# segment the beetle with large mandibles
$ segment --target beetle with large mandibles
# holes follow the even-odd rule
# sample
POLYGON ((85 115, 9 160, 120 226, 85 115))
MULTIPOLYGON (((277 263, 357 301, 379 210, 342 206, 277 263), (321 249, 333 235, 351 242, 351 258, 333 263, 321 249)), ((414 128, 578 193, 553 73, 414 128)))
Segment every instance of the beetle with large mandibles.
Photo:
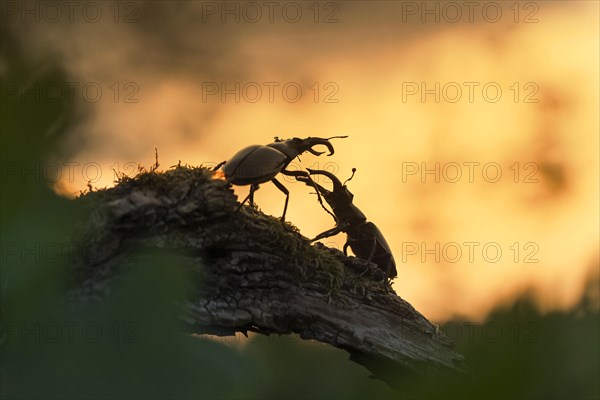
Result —
POLYGON ((386 278, 390 279, 397 276, 396 264, 389 246, 380 230, 372 222, 368 222, 366 216, 353 203, 353 195, 347 188, 345 183, 351 180, 357 170, 353 168, 352 175, 343 185, 335 175, 327 171, 307 169, 310 175, 323 175, 329 178, 333 184, 333 190, 329 191, 306 176, 297 176, 296 179, 316 189, 331 207, 336 220, 336 226, 316 236, 311 242, 332 236, 342 232, 347 233, 347 240, 342 251, 347 255, 347 248, 350 247, 356 256, 369 262, 373 261, 378 267, 384 271, 386 278))
POLYGON ((287 196, 281 220, 284 222, 289 199, 289 191, 275 178, 277 174, 281 173, 288 176, 302 177, 306 178, 306 182, 311 182, 308 173, 301 171, 286 171, 287 166, 298 156, 307 151, 317 156, 324 153, 313 149, 314 146, 323 145, 327 147, 330 156, 334 154, 334 149, 329 140, 335 138, 344 138, 348 136, 336 136, 328 138, 309 137, 304 139, 296 138, 282 140, 276 137, 273 143, 266 145, 251 145, 237 152, 232 158, 217 165, 214 169, 215 172, 221 167, 227 182, 236 185, 251 185, 248 196, 238 205, 238 211, 248 199, 252 205, 254 193, 258 189, 260 184, 270 181, 287 196))

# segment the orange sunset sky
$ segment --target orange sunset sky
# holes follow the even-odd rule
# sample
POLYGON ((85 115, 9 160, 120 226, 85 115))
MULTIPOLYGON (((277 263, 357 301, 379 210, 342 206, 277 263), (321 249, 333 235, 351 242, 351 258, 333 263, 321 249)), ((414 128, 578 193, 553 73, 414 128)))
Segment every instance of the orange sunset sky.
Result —
MULTIPOLYGON (((81 101, 85 112, 60 151, 50 158, 54 162, 98 163, 102 173, 92 182, 95 187, 113 186, 113 167, 130 174, 135 164, 152 165, 156 145, 162 169, 181 162, 192 165, 221 162, 249 144, 270 143, 274 137, 350 135, 333 141, 337 153, 332 157, 305 155, 293 167, 329 168, 345 181, 354 166, 358 171, 348 186, 355 196, 355 203, 382 230, 394 253, 399 273, 393 288, 429 318, 440 322, 457 315, 480 320, 492 308, 531 288, 542 309, 567 308, 579 300, 586 280, 598 269, 599 235, 599 81, 598 2, 588 1, 536 2, 537 8, 520 6, 518 16, 507 1, 502 3, 503 18, 490 23, 476 10, 471 23, 467 17, 453 23, 443 13, 439 21, 407 13, 400 2, 356 2, 340 3, 337 9, 322 9, 316 24, 305 2, 305 18, 295 24, 283 20, 234 23, 212 15, 203 23, 201 2, 169 2, 141 7, 138 23, 118 24, 106 20, 100 23, 37 24, 19 35, 34 54, 57 53, 73 82, 95 82, 104 90, 97 102, 81 101), (240 85, 239 99, 220 93, 223 82, 230 89, 240 85), (322 18, 332 11, 337 22, 323 23, 322 18), (275 81, 273 98, 269 99, 268 84, 275 81), (297 86, 303 91, 297 102, 293 95, 297 86), (115 101, 115 81, 120 91, 115 101), (256 87, 263 89, 257 101, 256 87)), ((291 192, 287 218, 309 238, 333 226, 333 221, 319 206, 305 185, 282 179, 291 192)), ((264 184, 254 197, 262 211, 279 217, 285 198, 272 184, 264 184)), ((64 173, 54 189, 62 195, 73 196, 87 185, 76 167, 73 180, 64 173)), ((326 241, 341 248, 345 238, 343 234, 326 241)), ((235 190, 245 197, 247 186, 235 190)))

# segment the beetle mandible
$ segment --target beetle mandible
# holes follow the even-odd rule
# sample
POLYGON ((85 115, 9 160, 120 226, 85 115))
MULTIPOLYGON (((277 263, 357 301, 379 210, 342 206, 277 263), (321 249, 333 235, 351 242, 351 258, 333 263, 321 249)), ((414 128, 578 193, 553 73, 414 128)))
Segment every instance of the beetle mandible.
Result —
POLYGON ((317 174, 327 176, 333 182, 333 190, 329 191, 306 176, 297 176, 296 179, 316 189, 331 207, 336 220, 336 226, 316 236, 311 242, 332 236, 342 232, 347 233, 347 239, 342 251, 347 255, 347 248, 350 247, 356 256, 369 262, 373 261, 386 274, 386 280, 397 276, 396 264, 390 248, 381 232, 374 223, 368 222, 366 217, 359 208, 353 204, 353 195, 344 184, 353 178, 357 169, 353 168, 351 176, 343 185, 338 178, 328 171, 307 169, 311 176, 317 174))
POLYGON ((324 153, 313 149, 314 146, 323 145, 327 147, 330 156, 334 154, 334 149, 329 140, 335 138, 347 138, 347 136, 335 136, 328 138, 309 137, 304 139, 295 137, 291 139, 282 140, 276 137, 273 143, 266 145, 251 145, 237 152, 232 158, 217 165, 213 170, 217 171, 221 166, 227 182, 236 185, 250 185, 249 195, 241 202, 236 211, 247 201, 250 200, 250 204, 254 204, 254 192, 258 189, 260 184, 270 181, 287 196, 285 202, 281 221, 285 220, 289 197, 289 190, 275 178, 280 173, 288 176, 305 177, 307 185, 311 180, 309 174, 304 171, 286 171, 287 166, 298 156, 307 151, 317 156, 324 153))

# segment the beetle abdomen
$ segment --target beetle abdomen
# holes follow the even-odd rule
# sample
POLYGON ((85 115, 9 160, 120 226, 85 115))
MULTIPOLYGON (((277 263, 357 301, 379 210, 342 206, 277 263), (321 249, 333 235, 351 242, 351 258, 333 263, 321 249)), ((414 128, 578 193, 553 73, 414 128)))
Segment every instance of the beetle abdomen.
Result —
POLYGON ((258 184, 270 181, 278 174, 285 165, 288 160, 286 155, 275 149, 270 147, 259 145, 251 145, 241 150, 223 165, 223 171, 228 181, 233 184, 238 185, 258 184))
POLYGON ((368 222, 358 228, 348 233, 348 242, 354 254, 358 257, 367 260, 371 252, 374 244, 373 239, 375 239, 375 250, 371 261, 378 265, 380 268, 388 273, 388 277, 392 278, 397 276, 396 264, 390 248, 383 235, 376 225, 370 222, 368 222))

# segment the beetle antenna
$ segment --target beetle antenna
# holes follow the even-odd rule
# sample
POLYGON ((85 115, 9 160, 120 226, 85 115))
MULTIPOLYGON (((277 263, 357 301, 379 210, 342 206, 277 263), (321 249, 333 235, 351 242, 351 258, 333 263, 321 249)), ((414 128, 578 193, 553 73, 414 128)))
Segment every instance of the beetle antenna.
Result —
POLYGON ((344 187, 348 181, 349 182, 353 178, 356 171, 356 168, 352 168, 352 173, 351 177, 346 180, 343 184, 344 187))

